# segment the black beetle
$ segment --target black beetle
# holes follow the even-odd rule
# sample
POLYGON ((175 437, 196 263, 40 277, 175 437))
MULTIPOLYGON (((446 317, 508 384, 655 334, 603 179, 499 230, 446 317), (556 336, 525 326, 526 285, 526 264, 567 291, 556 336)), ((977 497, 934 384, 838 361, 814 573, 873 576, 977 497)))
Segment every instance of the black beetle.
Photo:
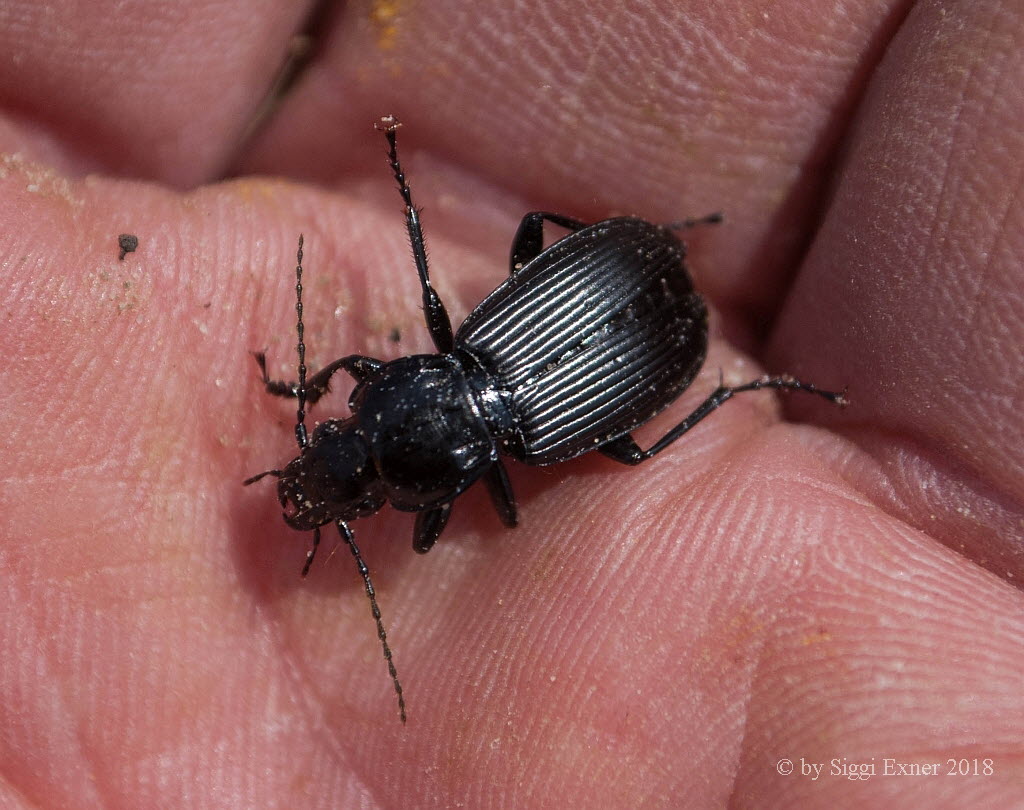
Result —
POLYGON ((306 380, 302 311, 302 240, 300 236, 296 271, 298 383, 270 380, 262 352, 256 355, 268 393, 299 399, 295 432, 301 453, 282 470, 270 470, 245 480, 247 486, 269 474, 278 478, 278 493, 288 527, 314 532, 302 575, 308 572, 320 540, 319 527, 334 521, 357 561, 398 699, 401 719, 406 720, 404 701, 371 582, 347 522, 377 512, 385 504, 417 514, 412 543, 418 553, 428 552, 446 526, 455 497, 482 478, 501 521, 509 528, 517 524, 516 503, 501 454, 534 466, 563 462, 595 449, 623 464, 636 465, 659 453, 736 393, 768 388, 806 391, 843 406, 846 394, 822 390, 787 376, 765 377, 741 386, 719 386, 700 406, 647 450, 641 450, 629 433, 662 411, 690 385, 705 361, 708 341, 707 310, 684 265, 685 247, 673 231, 696 223, 720 221, 719 215, 663 226, 632 216, 590 223, 540 210, 524 215, 511 247, 510 276, 470 313, 454 337, 447 310, 431 285, 419 216, 397 156, 397 120, 389 115, 376 124, 389 143, 388 159, 404 202, 407 227, 423 293, 425 321, 438 353, 404 357, 387 363, 359 355, 343 356, 306 380), (308 437, 304 410, 327 393, 332 375, 342 369, 357 381, 349 400, 351 417, 321 422, 308 437), (544 221, 569 229, 570 234, 544 249, 544 221))

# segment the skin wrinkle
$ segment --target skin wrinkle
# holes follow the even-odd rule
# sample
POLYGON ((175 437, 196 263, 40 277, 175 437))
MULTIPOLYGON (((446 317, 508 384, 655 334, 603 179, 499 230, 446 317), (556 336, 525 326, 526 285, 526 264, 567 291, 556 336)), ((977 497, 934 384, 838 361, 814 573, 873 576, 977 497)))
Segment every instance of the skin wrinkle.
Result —
MULTIPOLYGON (((315 719, 311 732, 317 737, 328 742, 333 761, 343 770, 358 774, 360 769, 352 767, 352 747, 359 742, 351 737, 343 726, 322 722, 332 714, 320 691, 315 688, 319 681, 302 663, 303 655, 298 645, 293 643, 284 631, 288 626, 286 622, 266 622, 265 626, 278 642, 274 646, 281 650, 282 669, 288 685, 293 687, 286 692, 307 709, 302 716, 307 719, 315 719)), ((361 778, 358 785, 370 795, 378 798, 379 785, 375 790, 370 781, 361 778)), ((270 605, 255 604, 257 614, 274 609, 270 605)), ((378 806, 384 806, 385 802, 378 800, 378 806)))
MULTIPOLYGON (((955 466, 966 464, 964 460, 952 459, 938 447, 929 435, 923 432, 914 433, 901 427, 899 430, 883 428, 873 424, 852 422, 844 426, 841 432, 854 442, 859 444, 867 436, 881 444, 903 450, 903 457, 925 461, 935 470, 945 469, 945 473, 940 476, 942 480, 957 481, 959 485, 967 486, 978 493, 977 497, 1002 503, 1007 512, 1017 511, 1014 507, 1019 500, 1016 494, 991 479, 969 483, 962 476, 956 474, 955 466)), ((879 469, 880 475, 890 482, 890 491, 896 498, 901 487, 893 485, 884 467, 879 469)), ((867 496, 874 505, 887 513, 893 506, 867 496)), ((900 501, 900 507, 908 511, 913 511, 913 504, 908 501, 900 501)), ((924 530, 924 526, 914 524, 914 528, 924 530)), ((858 492, 863 493, 863 487, 857 484, 858 492)), ((903 521, 905 516, 893 514, 903 521)), ((881 462, 885 465, 889 461, 885 459, 881 462)))
MULTIPOLYGON (((980 251, 987 254, 979 273, 967 275, 966 283, 974 287, 968 295, 966 311, 963 318, 966 323, 974 323, 979 310, 981 300, 988 288, 987 281, 991 273, 992 249, 991 245, 988 251, 980 251)), ((985 93, 979 102, 983 112, 992 108, 996 97, 995 88, 988 83, 973 81, 978 71, 978 62, 974 62, 971 73, 965 78, 964 86, 983 87, 985 93)), ((1020 180, 999 217, 1001 225, 996 228, 993 236, 996 241, 1005 240, 1007 233, 1006 224, 1019 190, 1020 180)), ((963 129, 961 116, 957 115, 949 148, 946 157, 947 170, 944 176, 939 209, 946 196, 948 176, 951 164, 950 157, 954 149, 958 131, 963 129)), ((945 246, 941 244, 937 245, 933 242, 930 251, 932 255, 942 256, 945 252, 945 246)), ((958 109, 963 111, 964 101, 963 91, 958 109)), ((937 227, 932 231, 945 233, 945 229, 939 231, 937 227)), ((975 128, 970 127, 971 134, 975 135, 975 128)), ((978 178, 969 178, 967 184, 970 189, 970 180, 978 178)), ((947 223, 956 221, 947 217, 947 223)), ((975 117, 984 117, 981 113, 975 117)), ((956 300, 957 305, 963 303, 956 300)), ((963 257, 966 263, 968 257, 963 257)))
MULTIPOLYGON (((55 625, 43 616, 40 620, 31 622, 34 636, 33 643, 25 648, 35 650, 33 658, 33 680, 49 685, 48 698, 52 700, 55 694, 62 706, 70 707, 75 704, 70 694, 78 688, 56 675, 60 668, 60 660, 57 656, 62 650, 57 646, 43 642, 51 639, 52 633, 48 630, 55 625), (50 677, 39 678, 38 663, 41 658, 50 677)), ((95 756, 90 756, 87 752, 88 748, 83 731, 84 717, 70 722, 71 729, 64 727, 63 732, 70 731, 70 740, 66 733, 61 735, 62 742, 74 741, 76 745, 77 762, 71 767, 75 770, 86 769, 90 775, 88 783, 101 796, 106 795, 95 756)), ((74 713, 67 708, 60 716, 74 718, 74 713)), ((62 757, 69 753, 62 744, 62 757)), ((27 792, 19 786, 19 793, 27 792)), ((5 565, 5 570, 11 569, 5 565)))
POLYGON ((986 283, 995 273, 994 263, 1000 247, 1005 245, 1010 232, 1009 223, 1012 212, 1021 210, 1021 190, 1024 185, 1024 172, 1017 170, 1017 179, 1001 211, 996 219, 998 220, 992 243, 985 249, 981 251, 985 256, 978 275, 978 283, 968 296, 964 306, 965 314, 963 320, 968 323, 975 323, 982 309, 982 301, 989 293, 990 285, 986 283))
MULTIPOLYGON (((742 806, 746 803, 740 801, 741 793, 745 794, 747 789, 739 780, 743 773, 740 765, 747 756, 751 743, 749 723, 750 711, 756 692, 755 685, 763 680, 763 673, 765 669, 765 652, 772 637, 771 631, 752 635, 750 640, 755 643, 744 646, 745 657, 753 659, 746 681, 750 688, 742 690, 742 702, 737 706, 741 711, 742 720, 736 747, 736 758, 737 766, 733 771, 733 778, 730 785, 727 806, 742 806)), ((803 556, 804 562, 794 570, 791 566, 790 571, 795 571, 795 577, 788 578, 784 585, 780 583, 771 590, 775 598, 762 600, 763 606, 780 604, 785 597, 782 593, 784 588, 786 595, 793 593, 811 574, 811 566, 806 563, 806 555, 803 556)), ((775 612, 773 608, 762 609, 762 614, 775 612)))
MULTIPOLYGON (((960 196, 951 190, 951 175, 962 167, 952 159, 958 144, 964 140, 966 131, 973 137, 976 131, 973 125, 963 123, 963 116, 966 105, 966 96, 968 89, 978 86, 973 80, 978 68, 978 61, 973 61, 970 70, 962 75, 962 80, 959 84, 952 117, 953 123, 949 131, 942 158, 943 168, 942 176, 932 209, 932 216, 929 227, 925 229, 930 238, 921 248, 921 259, 926 260, 929 255, 946 255, 944 244, 948 236, 947 228, 943 227, 950 220, 946 212, 957 210, 958 206, 952 203, 951 199, 960 196)), ((957 175, 957 189, 960 185, 961 177, 957 175)))
MULTIPOLYGON (((796 571, 797 577, 786 582, 785 590, 787 594, 800 591, 802 582, 806 582, 812 574, 816 576, 820 574, 816 566, 805 561, 796 571)), ((763 655, 768 636, 761 636, 762 642, 756 649, 756 664, 750 681, 755 683, 764 676, 758 673, 763 673, 763 655)), ((741 750, 745 751, 748 747, 746 712, 745 713, 741 750)), ((916 533, 916 529, 903 523, 905 533, 916 533)), ((824 543, 813 547, 827 552, 829 545, 824 543)), ((879 649, 882 662, 889 660, 889 656, 879 649)), ((734 781, 732 795, 737 797, 738 783, 734 781)), ((893 640, 893 649, 898 649, 900 642, 893 640)), ((863 508, 866 504, 860 503, 857 505, 863 508)), ((741 775, 742 771, 737 771, 737 778, 741 775)), ((926 613, 930 616, 930 608, 926 613)), ((870 697, 871 692, 865 694, 870 697)), ((825 707, 821 705, 824 712, 825 707)))

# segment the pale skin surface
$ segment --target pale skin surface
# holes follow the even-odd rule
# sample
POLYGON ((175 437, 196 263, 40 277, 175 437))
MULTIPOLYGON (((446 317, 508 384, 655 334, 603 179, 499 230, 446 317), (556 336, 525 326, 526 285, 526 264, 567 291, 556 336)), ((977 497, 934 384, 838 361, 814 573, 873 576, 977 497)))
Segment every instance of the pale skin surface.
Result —
MULTIPOLYGON (((573 4, 351 4, 324 22, 314 63, 255 141, 239 142, 304 11, 271 3, 91 4, 64 18, 28 1, 0 9, 0 229, 3 475, 0 491, 0 805, 7 807, 1005 807, 1021 799, 1024 684, 1022 342, 1024 20, 1015 1, 972 0, 907 8, 872 0, 826 3, 662 3, 627 13, 619 3, 573 4), (504 276, 507 248, 520 214, 536 206, 588 219, 629 212, 664 221, 724 209, 726 224, 690 234, 693 274, 718 311, 708 367, 672 413, 639 435, 645 447, 717 383, 751 380, 764 368, 851 390, 848 410, 793 395, 780 408, 771 394, 743 394, 654 461, 632 470, 595 455, 545 470, 509 465, 522 510, 519 529, 502 528, 479 487, 459 501, 445 537, 424 559, 410 551, 411 517, 388 510, 353 525, 375 579, 409 704, 409 725, 401 727, 357 573, 331 532, 308 580, 298 577, 309 539, 282 526, 270 482, 243 489, 241 479, 293 457, 291 405, 263 396, 249 349, 268 348, 272 374, 293 375, 293 247, 300 231, 307 240, 307 335, 313 367, 353 351, 388 358, 429 349, 397 199, 372 122, 387 112, 402 117, 406 164, 424 217, 434 277, 456 323, 504 276), (877 776, 861 782, 829 775, 830 760, 874 764, 877 776), (936 776, 884 777, 885 758, 936 767, 936 776), (139 250, 117 262, 117 234, 137 233, 139 250), (952 757, 980 775, 946 776, 952 757), (220 181, 255 174, 293 178, 220 181)), ((345 413, 344 387, 312 417, 345 413)))

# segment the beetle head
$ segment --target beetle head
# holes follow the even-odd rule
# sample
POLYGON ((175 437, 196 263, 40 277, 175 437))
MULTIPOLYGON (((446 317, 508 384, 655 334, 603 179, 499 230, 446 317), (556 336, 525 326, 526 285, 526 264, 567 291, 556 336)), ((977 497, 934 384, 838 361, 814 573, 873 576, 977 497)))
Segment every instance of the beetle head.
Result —
POLYGON ((354 419, 338 420, 325 421, 315 429, 307 446, 278 475, 278 498, 285 511, 283 517, 288 526, 298 530, 309 530, 337 520, 347 521, 375 513, 386 503, 382 486, 364 440, 354 424, 354 419))

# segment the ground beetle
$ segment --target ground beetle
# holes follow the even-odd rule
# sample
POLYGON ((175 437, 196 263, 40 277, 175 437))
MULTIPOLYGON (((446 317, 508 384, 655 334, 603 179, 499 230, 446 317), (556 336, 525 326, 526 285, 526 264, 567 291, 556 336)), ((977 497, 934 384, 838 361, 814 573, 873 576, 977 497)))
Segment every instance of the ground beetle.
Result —
POLYGON ((516 503, 501 454, 534 466, 563 462, 595 449, 622 464, 636 465, 659 453, 736 393, 767 388, 805 391, 845 405, 845 394, 822 390, 787 376, 765 377, 737 387, 719 386, 699 407, 646 451, 629 434, 671 404, 691 383, 704 363, 708 341, 707 310, 684 265, 685 247, 673 231, 700 222, 717 222, 718 216, 660 226, 632 216, 591 223, 540 210, 524 215, 511 247, 510 276, 471 312, 454 337, 446 309, 430 282, 419 215, 397 155, 397 120, 389 115, 376 124, 389 144, 388 160, 404 202, 406 223, 422 290, 425 321, 438 353, 408 356, 387 363, 357 354, 338 359, 307 379, 302 311, 302 238, 296 271, 298 383, 270 380, 262 352, 256 355, 268 393, 299 399, 295 432, 301 453, 283 469, 267 471, 244 481, 248 485, 268 475, 278 477, 278 493, 287 526, 314 534, 302 575, 308 572, 320 540, 319 527, 333 522, 353 553, 367 593, 404 722, 405 704, 369 575, 347 522, 377 512, 385 503, 416 514, 412 546, 419 554, 430 550, 448 522, 454 498, 482 478, 501 521, 509 528, 517 524, 516 503), (327 393, 332 375, 342 369, 357 381, 349 400, 351 417, 322 422, 307 436, 304 411, 327 393), (545 250, 542 229, 546 221, 572 232, 545 250))

